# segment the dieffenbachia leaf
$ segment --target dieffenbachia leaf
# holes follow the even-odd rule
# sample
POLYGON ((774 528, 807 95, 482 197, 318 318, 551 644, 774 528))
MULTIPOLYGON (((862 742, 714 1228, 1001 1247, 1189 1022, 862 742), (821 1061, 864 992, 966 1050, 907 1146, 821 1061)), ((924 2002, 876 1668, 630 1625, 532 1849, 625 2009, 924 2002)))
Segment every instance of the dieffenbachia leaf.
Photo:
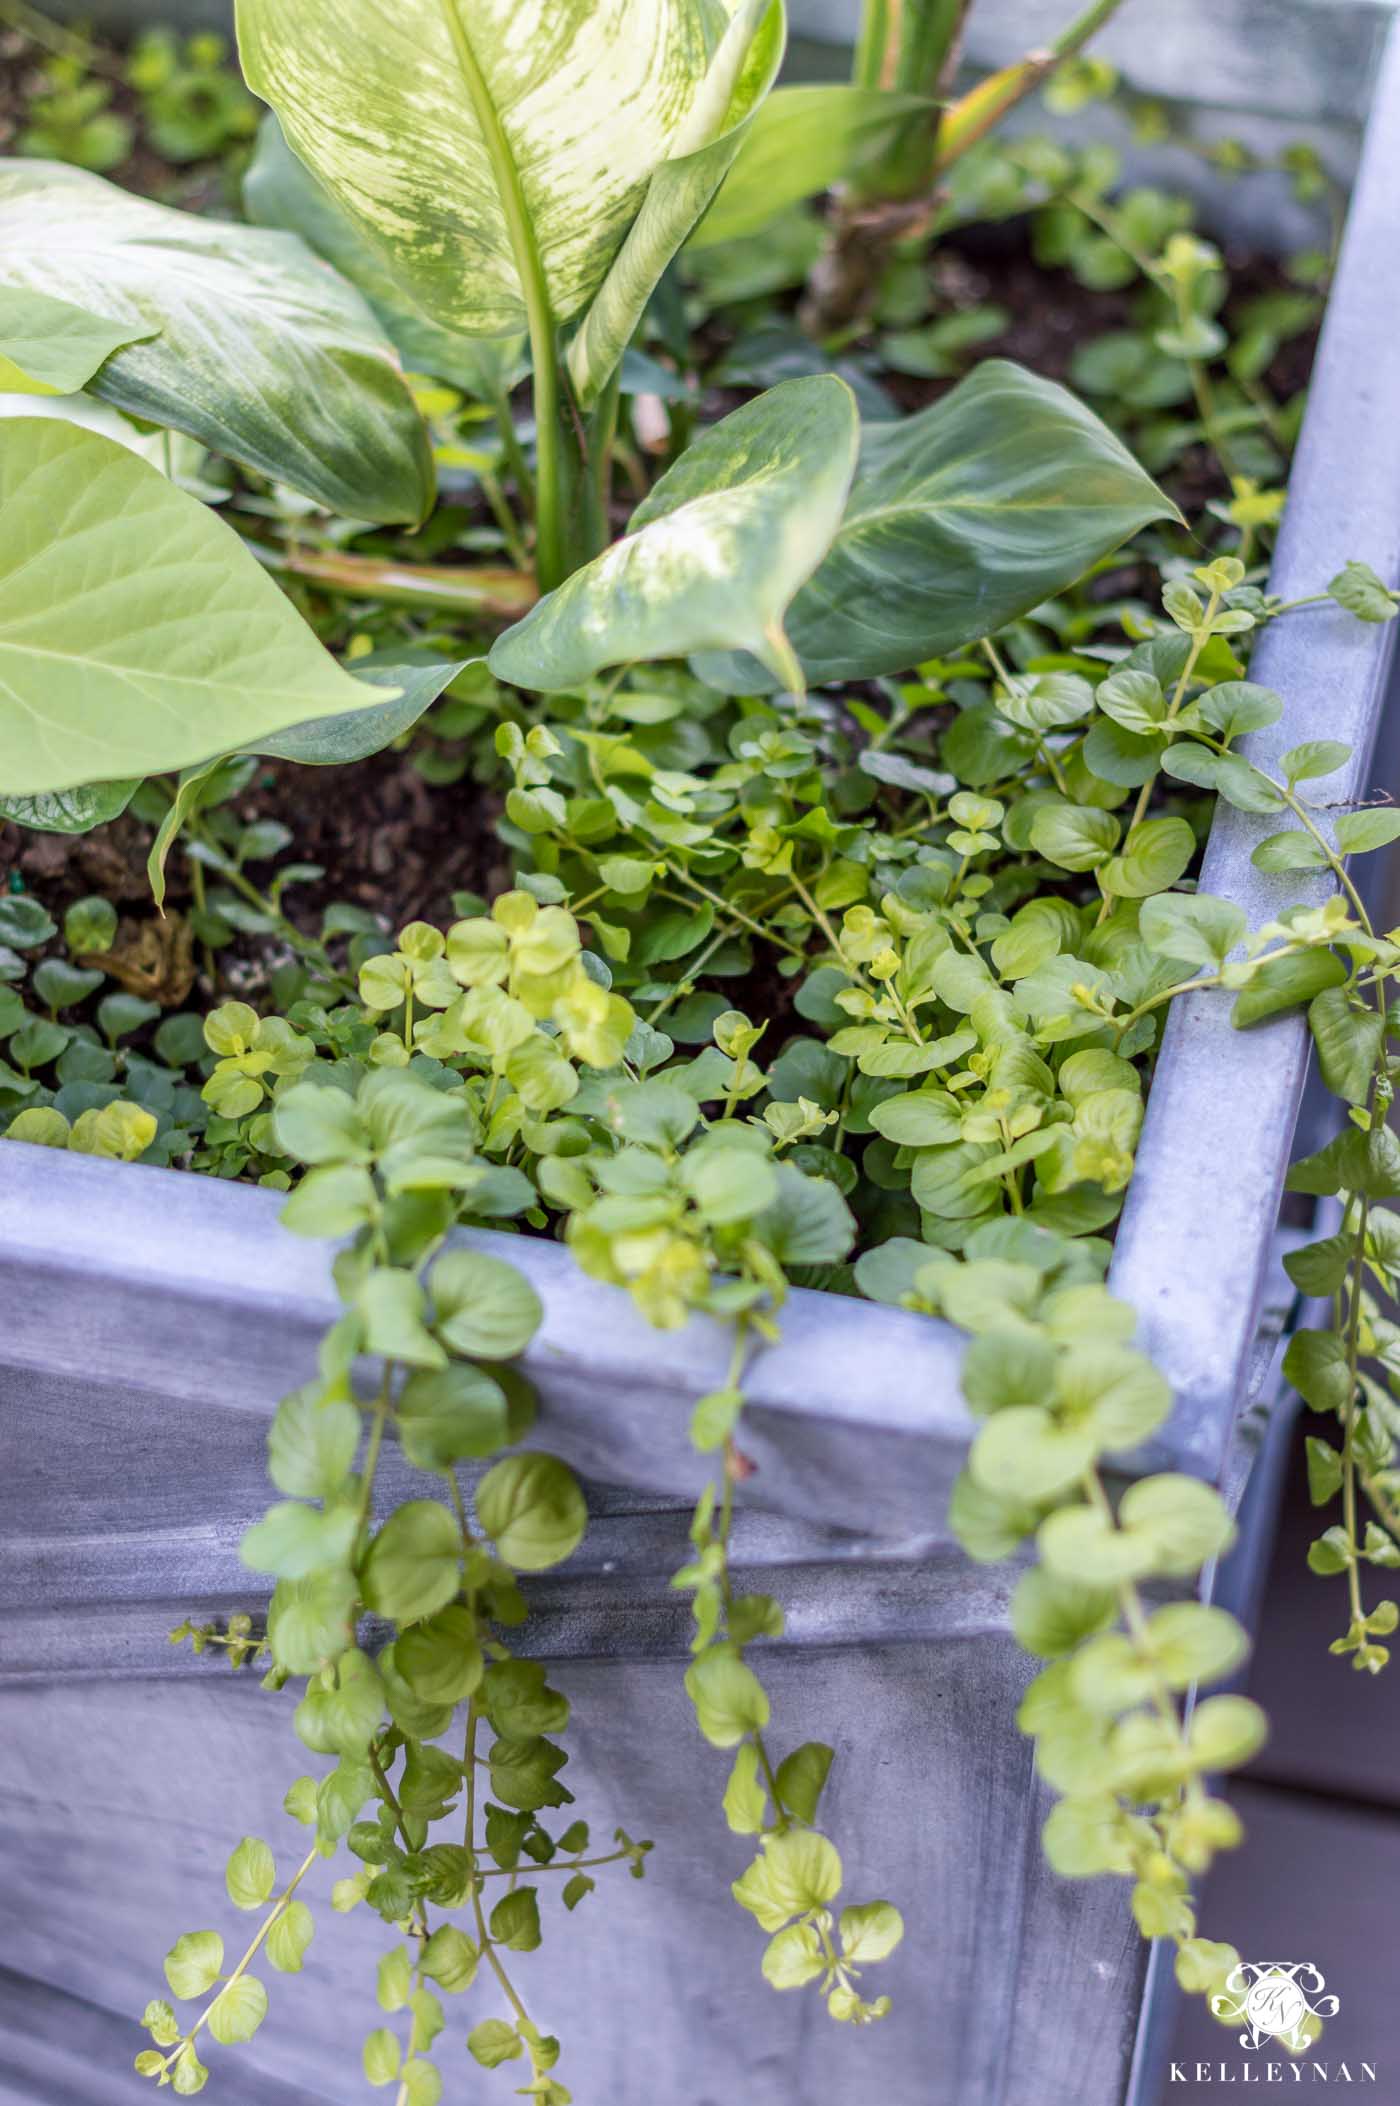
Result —
MULTIPOLYGON (((562 323, 580 315, 602 285, 645 201, 653 175, 678 149, 703 144, 688 133, 731 18, 747 9, 746 0, 460 0, 300 0, 237 0, 239 48, 247 81, 278 113, 288 142, 372 242, 414 303, 447 328, 474 335, 507 335, 527 327, 527 301, 562 323)), ((714 121, 721 129, 728 93, 714 121)))
POLYGON ((427 651, 389 650, 351 661, 347 668, 356 680, 387 690, 387 700, 303 722, 261 739, 244 749, 306 765, 343 765, 376 754, 416 723, 454 678, 481 660, 446 661, 427 651))
POLYGON ((132 327, 63 300, 26 287, 0 284, 0 390, 51 396, 71 394, 83 388, 117 349, 156 334, 153 328, 132 327))
POLYGON ((739 0, 710 67, 665 161, 653 172, 639 212, 570 345, 567 365, 581 405, 589 407, 614 372, 661 276, 700 219, 732 165, 771 88, 783 56, 785 37, 784 0, 739 0))
POLYGON ((692 251, 758 233, 782 211, 837 184, 883 150, 914 117, 934 124, 938 106, 927 97, 888 90, 837 83, 778 88, 754 115, 715 200, 687 245, 692 251))
POLYGON ((854 397, 835 375, 782 382, 708 429, 661 479, 634 514, 628 535, 566 581, 494 644, 489 661, 492 673, 512 684, 548 692, 572 687, 608 665, 731 648, 753 652, 780 682, 796 685, 800 677, 782 632, 785 610, 825 554, 839 523, 855 465, 859 433, 854 397))
POLYGON ((287 145, 276 116, 269 112, 260 127, 256 152, 243 184, 244 207, 255 224, 296 234, 363 294, 409 370, 449 382, 476 399, 493 401, 511 388, 528 367, 523 337, 472 338, 442 326, 418 308, 385 263, 382 255, 287 145))
POLYGON ((433 474, 427 437, 388 342, 362 299, 293 237, 193 216, 134 196, 80 169, 52 162, 17 160, 0 164, 0 285, 75 300, 150 341, 131 342, 108 358, 88 383, 99 397, 150 422, 170 426, 350 517, 376 521, 419 520, 433 501, 433 474))
MULTIPOLYGON (((31 830, 73 835, 84 834, 122 814, 140 785, 137 778, 124 780, 89 784, 55 793, 0 798, 0 820, 8 820, 31 830)), ((3 752, 0 752, 0 780, 4 772, 3 752)))
POLYGON ((312 718, 373 705, 383 696, 341 671, 230 527, 118 443, 62 420, 10 419, 0 427, 0 789, 13 798, 178 769, 312 718))
MULTIPOLYGON (((872 677, 901 671, 993 631, 1068 586, 1100 558, 1154 518, 1180 518, 1176 509, 1101 421, 1065 389, 1004 360, 988 360, 937 403, 905 421, 867 425, 850 503, 830 554, 793 604, 786 627, 811 681, 872 677)), ((703 677, 731 692, 754 691, 756 667, 710 658, 699 667, 703 677)))

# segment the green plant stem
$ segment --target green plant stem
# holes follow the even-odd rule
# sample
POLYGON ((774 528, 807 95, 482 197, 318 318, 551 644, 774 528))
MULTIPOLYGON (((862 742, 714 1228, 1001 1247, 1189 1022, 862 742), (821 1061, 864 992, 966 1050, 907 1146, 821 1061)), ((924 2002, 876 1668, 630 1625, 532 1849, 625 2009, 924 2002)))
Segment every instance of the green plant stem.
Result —
POLYGON ((1357 1467, 1355 1451, 1356 1401, 1358 1383, 1362 1277, 1364 1270, 1365 1246, 1370 1204, 1364 1195, 1358 1197, 1358 1218, 1349 1273, 1350 1288, 1349 1307, 1344 1332, 1339 1307, 1337 1328, 1344 1333, 1348 1387, 1343 1421, 1342 1476, 1343 1522, 1350 1550, 1347 1567, 1348 1592, 1353 1622, 1362 1624, 1365 1614, 1360 1592, 1359 1545, 1357 1522, 1357 1467))
MULTIPOLYGON (((619 1849, 605 1855, 589 1858, 575 1858, 543 1865, 531 1864, 530 1878, 545 1874, 572 1874, 578 1871, 597 1868, 632 1858, 633 1852, 626 1849, 619 1849)), ((497 1867, 488 1867, 476 1873, 479 1879, 517 1877, 516 1872, 497 1867)))
POLYGON ((217 1994, 213 1996, 178 2045, 167 2058, 168 2064, 184 2045, 192 2047, 196 2038, 207 2022, 220 1997, 245 1974, 279 1917, 284 1914, 297 1889, 320 1855, 319 1844, 313 1846, 297 1871, 278 1897, 231 1974, 224 1979, 217 1994))
POLYGON ((530 519, 534 520, 536 504, 535 482, 517 433, 508 395, 503 390, 492 397, 492 409, 506 462, 514 479, 518 495, 530 519))
POLYGON ((1036 51, 987 78, 944 112, 939 128, 935 173, 940 175, 1046 81, 1066 59, 1075 56, 1118 10, 1123 0, 1094 0, 1042 50, 1036 51))
MULTIPOLYGON (((991 665, 995 674, 1010 695, 1016 696, 1022 691, 1019 680, 1004 663, 990 637, 983 637, 978 645, 991 665)), ((1035 737, 1039 757, 1059 792, 1069 799, 1071 793, 1065 776, 1044 734, 1038 732, 1031 734, 1035 737)))
POLYGON ((537 467, 536 502, 536 574, 541 591, 553 590, 566 576, 565 527, 566 486, 562 442, 561 394, 556 325, 542 259, 530 217, 519 169, 462 16, 461 0, 442 0, 447 27, 491 167, 519 278, 532 355, 537 467))
MULTIPOLYGON (((504 1966, 490 1934, 481 1897, 481 1875, 473 1872, 470 1885, 471 1901, 479 1946, 520 2026, 529 2027, 531 2023, 527 2009, 504 1966)), ((467 1848, 475 1860, 475 1840, 476 1784, 478 1768, 476 1744, 480 1713, 474 1697, 469 1705, 465 1744, 467 1848)), ((526 2042, 535 2076, 542 2075, 533 2043, 527 2037, 526 2042)))
POLYGON ((527 565, 527 556, 519 525, 495 476, 486 468, 477 468, 477 479, 501 534, 511 561, 523 570, 527 565))

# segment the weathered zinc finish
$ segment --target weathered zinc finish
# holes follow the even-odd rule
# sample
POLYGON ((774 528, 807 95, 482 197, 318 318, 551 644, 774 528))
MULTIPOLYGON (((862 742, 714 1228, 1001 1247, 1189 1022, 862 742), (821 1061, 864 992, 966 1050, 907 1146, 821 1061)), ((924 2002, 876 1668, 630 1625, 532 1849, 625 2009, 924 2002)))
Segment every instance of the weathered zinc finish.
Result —
MULTIPOLYGON (((739 1530, 743 1564, 789 1605, 789 1635, 766 1669, 783 1733, 837 1745, 828 1816, 859 1896, 886 1892, 907 1910, 912 1935, 885 1971, 897 2015, 865 2037, 832 2027, 811 1998, 773 1996, 757 1978, 761 1936, 727 1898, 746 1851, 717 1815, 725 1759, 699 1744, 680 1687, 685 1611, 666 1591, 697 1470, 683 1437, 690 1399, 717 1378, 722 1342, 706 1325, 661 1338, 551 1246, 507 1240, 542 1290, 549 1315, 529 1362, 545 1403, 542 1437, 615 1489, 595 1494, 595 1525, 572 1567, 535 1585, 534 1640, 576 1703, 569 1782, 600 1834, 617 1822, 658 1841, 647 1882, 608 1887, 551 1932, 527 1975, 542 2020, 562 2033, 579 2106, 773 2106, 867 2098, 888 2106, 1115 2106, 1124 2097, 1143 1961, 1119 1890, 1055 1881, 1038 1856, 1042 1799, 1010 1716, 1026 1671, 1006 1631, 1007 1575, 970 1568, 947 1539, 943 1502, 969 1430, 956 1391, 957 1340, 943 1326, 895 1311, 799 1293, 784 1318, 784 1342, 758 1361, 746 1444, 760 1465, 739 1530)), ((177 1930, 227 1922, 220 1869, 239 1833, 261 1830, 289 1849, 279 1795, 299 1766, 288 1704, 166 1645, 164 1630, 187 1611, 224 1612, 257 1597, 235 1554, 239 1532, 263 1502, 263 1435, 277 1397, 305 1374, 332 1303, 322 1253, 279 1230, 272 1195, 8 1145, 0 1153, 0 1677, 6 1682, 0 1741, 0 2103, 111 2106, 147 2095, 129 2069, 139 2013, 177 1930)), ((1271 1340, 1256 1333, 1276 1197, 1304 1069, 1304 1033, 1296 1019, 1235 1035, 1220 1003, 1196 1001, 1169 1025, 1113 1273, 1182 1398, 1156 1458, 1234 1480, 1226 1448, 1236 1403, 1262 1386, 1271 1340)), ((1400 549, 1400 380, 1388 324, 1400 305, 1392 200, 1400 188, 1400 52, 1383 86, 1315 385, 1274 582, 1289 596, 1317 589, 1346 554, 1395 577, 1400 549)), ((251 2048, 219 2054, 213 2080, 229 2106, 279 2106, 359 2097, 358 2044, 380 1926, 325 1917, 303 1981, 274 1981, 273 2014, 251 2048)), ((1267 640, 1255 671, 1287 695, 1289 740, 1324 731, 1368 750, 1394 636, 1325 611, 1292 617, 1267 640)), ((1223 810, 1209 847, 1205 882, 1267 914, 1284 896, 1248 864, 1256 823, 1223 810)), ((1158 2074, 1145 2032, 1134 2098, 1146 2103, 1158 2074)), ((1370 788, 1363 758, 1344 791, 1370 788)))

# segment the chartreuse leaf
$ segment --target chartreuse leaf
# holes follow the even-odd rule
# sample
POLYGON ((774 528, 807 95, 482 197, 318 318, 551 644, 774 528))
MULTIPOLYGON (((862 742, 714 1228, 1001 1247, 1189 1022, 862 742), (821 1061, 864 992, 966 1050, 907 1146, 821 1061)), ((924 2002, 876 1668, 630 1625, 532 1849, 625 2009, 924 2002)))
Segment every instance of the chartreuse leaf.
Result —
POLYGON ((1143 942, 1154 953, 1208 970, 1222 965, 1229 953, 1247 934, 1247 917, 1234 903, 1210 894, 1161 893, 1144 901, 1139 920, 1139 931, 1143 942))
POLYGON ((192 2000, 204 1995, 222 1971, 224 1955, 223 1939, 216 1931, 200 1931, 183 1934, 165 1957, 164 1970, 170 1990, 178 1998, 192 2000))
POLYGON ((770 89, 784 53, 785 21, 783 0, 726 0, 730 18, 707 72, 664 161, 653 172, 639 212, 583 320, 567 354, 569 370, 580 402, 588 408, 616 369, 661 276, 714 197, 770 89))
POLYGON ((509 1456, 489 1470, 476 1491, 477 1517, 503 1559, 519 1571, 535 1571, 549 1568, 570 1556, 582 1538, 587 1518, 583 1496, 571 1472, 557 1459, 537 1452, 509 1456))
POLYGON ((455 1250, 438 1259, 431 1272, 430 1287, 440 1337, 455 1353, 497 1360, 508 1359, 523 1351, 542 1321, 543 1310, 537 1293, 522 1273, 507 1261, 477 1251, 455 1250))
POLYGON ((78 168, 17 158, 0 166, 0 284, 79 302, 140 338, 115 351, 88 381, 93 393, 132 415, 182 431, 251 468, 290 484, 329 509, 376 521, 419 520, 432 505, 433 475, 427 436, 388 341, 359 295, 288 236, 177 211, 138 197, 78 168))
POLYGON ((29 287, 0 285, 0 391, 49 395, 71 394, 85 387, 112 353, 124 346, 154 336, 154 328, 132 327, 29 287))
POLYGON ((310 1908, 303 1901, 293 1898, 277 1916, 268 1935, 265 1948, 268 1961, 278 1972, 295 1973, 300 1971, 305 1954, 314 1936, 315 1924, 310 1908))
POLYGON ((245 1974, 229 1982, 210 2008, 207 2023, 212 2037, 222 2045, 235 2045, 253 2038, 267 2015, 268 1998, 265 1986, 258 1978, 245 1974))
MULTIPOLYGON (((832 551, 794 602, 788 625, 791 642, 813 683, 897 672, 998 628, 1072 582, 1097 560, 1153 519, 1178 517, 1175 508, 1101 421, 1064 389, 1003 360, 987 360, 938 403, 908 419, 866 426, 855 485, 832 551)), ((740 662, 705 660, 700 669, 713 683, 738 692, 752 691, 756 674, 740 662)))
POLYGON ((718 1747, 736 1746, 750 1731, 760 1730, 769 1722, 769 1701, 757 1677, 733 1648, 717 1644, 703 1653, 686 1669, 685 1684, 694 1705, 700 1730, 711 1744, 718 1747))
POLYGON ((249 1911, 261 1908, 271 1895, 276 1879, 275 1861, 270 1847, 259 1838, 245 1837, 230 1857, 226 1870, 226 1885, 230 1900, 240 1909, 249 1911))
POLYGON ((380 252, 288 146, 276 117, 269 111, 260 127, 255 155, 243 182, 243 198, 248 217, 258 225, 295 233, 363 294, 409 370, 448 381, 476 399, 499 400, 523 373, 527 364, 522 336, 471 338, 439 324, 415 305, 410 294, 398 283, 380 252))
POLYGON ((874 1901, 869 1903, 843 1908, 838 1925, 844 1959, 857 1964, 873 1963, 887 1957, 901 1942, 905 1930, 901 1912, 888 1901, 874 1901))
POLYGON ((7 424, 0 450, 0 502, 7 525, 0 560, 0 739, 8 792, 41 793, 180 768, 310 718, 371 706, 377 692, 342 673, 229 526, 123 447, 73 425, 26 418, 7 424))
POLYGON ((762 1852, 732 1889, 738 1903, 751 1912, 764 1930, 776 1933, 793 1917, 825 1906, 839 1893, 843 1871, 839 1854, 827 1838, 809 1829, 790 1829, 764 1836, 762 1852))
POLYGON ((927 97, 886 89, 834 83, 778 88, 768 97, 750 124, 717 197, 687 245, 694 251, 758 233, 789 206, 829 189, 879 154, 911 119, 932 120, 936 106, 927 97))
POLYGON ((292 12, 277 0, 238 0, 237 17, 241 61, 250 86, 277 111, 289 143, 369 239, 415 304, 439 322, 469 335, 501 337, 526 326, 526 301, 543 297, 558 322, 577 316, 599 289, 642 205, 651 176, 683 140, 732 10, 713 0, 527 0, 408 0, 388 10, 373 0, 306 0, 292 12))
POLYGON ((783 382, 708 429, 660 480, 634 513, 628 535, 565 582, 495 644, 489 661, 492 672, 515 685, 547 691, 570 688, 611 664, 731 649, 750 651, 785 686, 801 684, 782 630, 788 605, 825 553, 839 524, 855 463, 859 427, 853 397, 838 377, 822 375, 783 382))
POLYGON ((452 1512, 436 1501, 415 1500, 398 1507, 388 1518, 370 1545, 361 1576, 365 1605, 403 1624, 428 1616, 452 1600, 459 1588, 462 1538, 452 1512))

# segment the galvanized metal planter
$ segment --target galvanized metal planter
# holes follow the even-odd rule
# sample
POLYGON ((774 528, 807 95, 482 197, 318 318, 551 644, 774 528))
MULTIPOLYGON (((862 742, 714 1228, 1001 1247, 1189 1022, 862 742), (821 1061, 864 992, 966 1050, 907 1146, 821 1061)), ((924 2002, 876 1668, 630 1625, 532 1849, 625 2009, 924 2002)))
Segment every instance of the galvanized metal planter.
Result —
MULTIPOLYGON (((1153 2095, 1158 2032, 1140 2029, 1144 1956, 1114 1883, 1059 1883, 1040 1862, 1041 1796, 1011 1716, 1026 1671, 1006 1628, 1007 1575, 971 1569, 949 1538, 943 1512, 970 1430, 957 1394, 958 1337, 936 1321, 802 1292, 756 1368, 745 1445, 758 1464, 739 1532, 741 1562, 786 1602, 789 1634, 765 1667, 785 1733, 836 1744, 829 1819, 863 1891, 898 1899, 912 1931, 887 1974, 896 2014, 864 2036, 832 2026, 813 1999, 773 1997, 757 1977, 761 1940, 726 1891, 745 1854, 717 1817, 725 1760, 698 1742, 680 1684, 685 1616, 666 1590, 698 1472, 684 1433, 691 1399, 720 1378, 725 1343, 705 1324, 660 1337, 553 1245, 484 1236, 531 1273, 548 1312, 528 1363, 543 1400, 542 1436, 596 1484, 594 1528, 572 1565, 534 1588, 534 1641, 576 1703, 570 1782, 588 1819, 657 1839, 651 1871, 556 1925, 529 1969, 533 2007, 567 2041, 566 2073, 581 2106, 790 2106, 791 2101, 879 2100, 882 2106, 1108 2106, 1153 2095)), ((310 1372, 316 1339, 335 1309, 322 1254, 280 1230, 274 1194, 9 1145, 0 1151, 0 1410, 7 1464, 0 1487, 0 1854, 7 1900, 0 1929, 0 2103, 98 2106, 146 2096, 130 2068, 140 2013, 176 1931, 219 1919, 222 1858, 241 1832, 280 1832, 280 1794, 299 1765, 286 1701, 168 1647, 164 1631, 180 1617, 250 1604, 236 1540, 263 1502, 263 1434, 278 1396, 310 1372)), ((1241 1489, 1260 1438, 1281 1316, 1269 1246, 1307 1058, 1297 1017, 1237 1035, 1221 1001, 1194 998, 1170 1022, 1111 1275, 1179 1398, 1165 1437, 1123 1470, 1168 1464, 1241 1489)), ((1400 575, 1400 376, 1392 334, 1400 300, 1400 50, 1381 88, 1273 577, 1287 598, 1316 591, 1348 555, 1400 575)), ((351 1918, 321 1932, 302 1981, 284 1984, 254 2045, 220 2057, 215 2079, 228 2106, 281 2106, 359 2096, 359 2025, 383 1928, 351 1918)), ((1357 747, 1339 796, 1366 795, 1395 630, 1361 627, 1328 605, 1290 617, 1263 643, 1255 673, 1286 696, 1287 722, 1261 748, 1326 733, 1357 747)), ((1265 918, 1300 889, 1254 871, 1248 856, 1266 821, 1220 812, 1202 880, 1265 918)))

